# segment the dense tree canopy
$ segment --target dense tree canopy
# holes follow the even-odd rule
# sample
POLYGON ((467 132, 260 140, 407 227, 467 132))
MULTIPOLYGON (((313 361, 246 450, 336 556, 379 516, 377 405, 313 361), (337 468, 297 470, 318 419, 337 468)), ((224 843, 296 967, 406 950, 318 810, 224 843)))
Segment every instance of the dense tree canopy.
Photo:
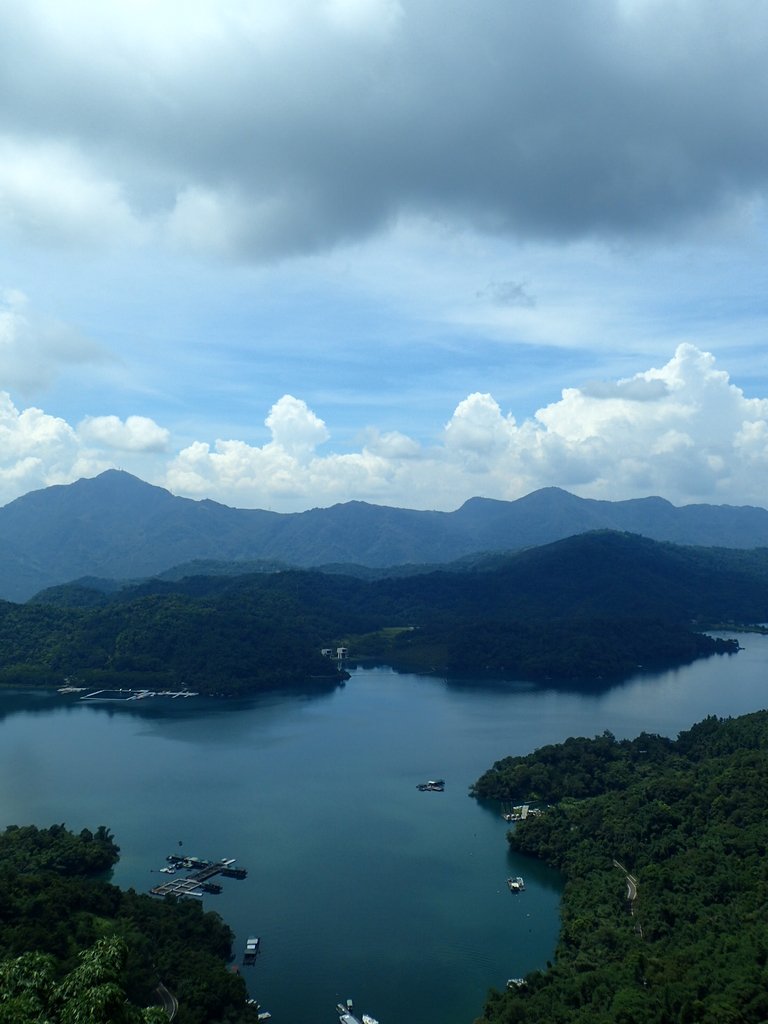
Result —
POLYGON ((536 1022, 608 1024, 720 1024, 725 1020, 759 1024, 768 1018, 768 932, 764 926, 768 898, 768 711, 733 720, 707 719, 673 741, 647 734, 622 742, 607 733, 592 740, 573 738, 525 757, 502 759, 472 787, 476 797, 519 801, 533 799, 549 802, 545 813, 518 824, 508 837, 514 850, 542 858, 565 873, 561 934, 554 965, 547 972, 530 974, 524 987, 491 995, 482 1020, 497 1024, 536 1022), (637 897, 628 901, 627 874, 637 882, 637 897))
POLYGON ((204 912, 197 901, 157 900, 130 890, 123 892, 106 881, 103 873, 115 864, 119 851, 108 828, 101 826, 94 832, 84 828, 77 836, 59 824, 47 829, 11 826, 0 834, 0 1024, 158 1024, 168 1018, 158 1005, 158 985, 163 984, 179 1001, 177 1024, 246 1024, 256 1019, 255 1007, 247 1005, 244 981, 227 969, 233 934, 216 914, 204 912))
POLYGON ((577 537, 538 549, 461 564, 438 571, 405 576, 401 573, 373 580, 314 571, 282 571, 149 580, 120 588, 77 585, 57 588, 25 606, 0 601, 0 685, 61 685, 65 678, 85 685, 189 689, 207 693, 229 694, 295 686, 332 686, 340 680, 334 662, 320 655, 322 647, 349 646, 352 656, 376 658, 401 667, 468 675, 485 672, 535 680, 616 680, 644 667, 667 667, 720 651, 737 651, 738 643, 704 636, 701 627, 728 622, 758 622, 768 618, 768 581, 762 552, 731 554, 659 544, 639 537, 605 532, 577 537))

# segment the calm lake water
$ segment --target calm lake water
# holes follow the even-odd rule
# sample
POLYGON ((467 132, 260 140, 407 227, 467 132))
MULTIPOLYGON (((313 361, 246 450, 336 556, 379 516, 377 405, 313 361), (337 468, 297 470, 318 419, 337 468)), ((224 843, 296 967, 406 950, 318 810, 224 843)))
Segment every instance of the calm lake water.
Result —
POLYGON ((224 893, 204 898, 235 929, 238 961, 248 934, 261 935, 263 951, 255 967, 243 969, 251 992, 273 1015, 274 1024, 332 1024, 335 1002, 349 997, 384 1024, 468 1024, 480 1014, 488 988, 547 964, 558 932, 559 877, 541 865, 508 855, 501 816, 467 797, 468 786, 497 759, 574 735, 593 735, 607 728, 622 738, 646 730, 673 735, 709 714, 739 715, 768 705, 768 636, 747 635, 739 655, 716 657, 676 671, 638 677, 608 691, 585 693, 536 688, 522 683, 454 682, 394 672, 385 668, 357 669, 345 687, 317 697, 276 695, 246 701, 156 700, 125 705, 85 704, 70 696, 0 693, 0 824, 64 822, 75 830, 107 823, 123 850, 114 881, 143 891, 167 877, 158 873, 168 853, 182 852, 212 859, 231 856, 250 871, 245 881, 223 879, 224 893), (418 793, 416 784, 434 776, 446 778, 445 793, 418 793), (510 873, 525 876, 526 893, 512 897, 504 884, 510 873))

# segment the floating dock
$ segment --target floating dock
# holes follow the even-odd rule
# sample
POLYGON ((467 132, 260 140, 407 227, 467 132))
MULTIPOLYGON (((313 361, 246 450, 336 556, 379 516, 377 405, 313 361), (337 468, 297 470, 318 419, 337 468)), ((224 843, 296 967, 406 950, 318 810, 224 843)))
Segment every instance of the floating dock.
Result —
POLYGON ((186 870, 190 872, 185 878, 172 878, 150 889, 151 895, 164 896, 172 895, 177 896, 202 897, 205 893, 216 894, 221 892, 221 886, 209 880, 217 875, 239 879, 247 878, 247 870, 243 868, 233 868, 234 858, 209 861, 194 857, 182 857, 170 854, 166 860, 176 869, 186 870))
MULTIPOLYGON (((88 693, 78 699, 85 701, 135 701, 153 697, 185 698, 199 696, 196 692, 186 690, 178 691, 153 691, 145 689, 119 688, 121 689, 102 689, 88 693)), ((84 688, 68 686, 68 687, 60 688, 58 692, 65 693, 81 692, 84 688)))

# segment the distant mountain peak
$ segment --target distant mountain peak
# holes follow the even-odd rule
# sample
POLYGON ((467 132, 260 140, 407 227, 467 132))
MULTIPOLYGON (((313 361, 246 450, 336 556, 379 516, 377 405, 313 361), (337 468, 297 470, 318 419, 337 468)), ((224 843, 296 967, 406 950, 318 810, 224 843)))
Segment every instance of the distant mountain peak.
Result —
POLYGON ((0 509, 0 598, 23 601, 41 589, 86 576, 125 579, 152 576, 198 559, 231 562, 265 560, 300 567, 352 564, 374 569, 410 564, 445 563, 487 552, 529 549, 593 530, 617 530, 678 544, 748 548, 768 545, 768 510, 701 505, 678 508, 658 496, 617 502, 581 498, 557 486, 542 488, 514 502, 473 496, 454 512, 421 511, 354 501, 292 514, 234 507, 176 496, 164 488, 144 481, 121 469, 111 469, 90 478, 29 493, 0 509))

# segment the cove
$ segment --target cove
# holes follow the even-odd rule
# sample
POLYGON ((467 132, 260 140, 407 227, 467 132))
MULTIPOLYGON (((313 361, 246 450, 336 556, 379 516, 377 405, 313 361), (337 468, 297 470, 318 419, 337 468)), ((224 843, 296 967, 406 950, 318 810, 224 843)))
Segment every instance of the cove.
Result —
POLYGON ((558 930, 559 876, 541 865, 509 856, 499 811, 468 798, 467 787, 496 760, 574 735, 593 735, 608 728, 621 738, 646 730, 673 735, 709 714, 738 715, 766 706, 768 636, 746 635, 739 655, 712 658, 672 672, 642 675, 608 690, 546 690, 519 682, 451 681, 393 672, 387 668, 356 669, 346 686, 322 695, 275 694, 250 700, 156 700, 125 705, 87 704, 55 694, 0 693, 0 818, 3 824, 64 822, 73 829, 108 824, 122 848, 115 883, 145 891, 165 877, 158 872, 167 854, 181 852, 208 858, 233 857, 250 872, 246 881, 225 880, 223 894, 204 898, 235 929, 237 961, 249 933, 261 935, 263 952, 253 968, 242 968, 252 993, 272 1013, 275 1024, 331 1020, 335 1003, 348 997, 384 1024, 468 1024, 481 1013, 487 989, 546 964, 553 954, 558 930), (445 793, 418 793, 416 784, 434 776, 446 778, 445 793), (510 873, 525 877, 526 893, 512 897, 504 883, 510 873))

